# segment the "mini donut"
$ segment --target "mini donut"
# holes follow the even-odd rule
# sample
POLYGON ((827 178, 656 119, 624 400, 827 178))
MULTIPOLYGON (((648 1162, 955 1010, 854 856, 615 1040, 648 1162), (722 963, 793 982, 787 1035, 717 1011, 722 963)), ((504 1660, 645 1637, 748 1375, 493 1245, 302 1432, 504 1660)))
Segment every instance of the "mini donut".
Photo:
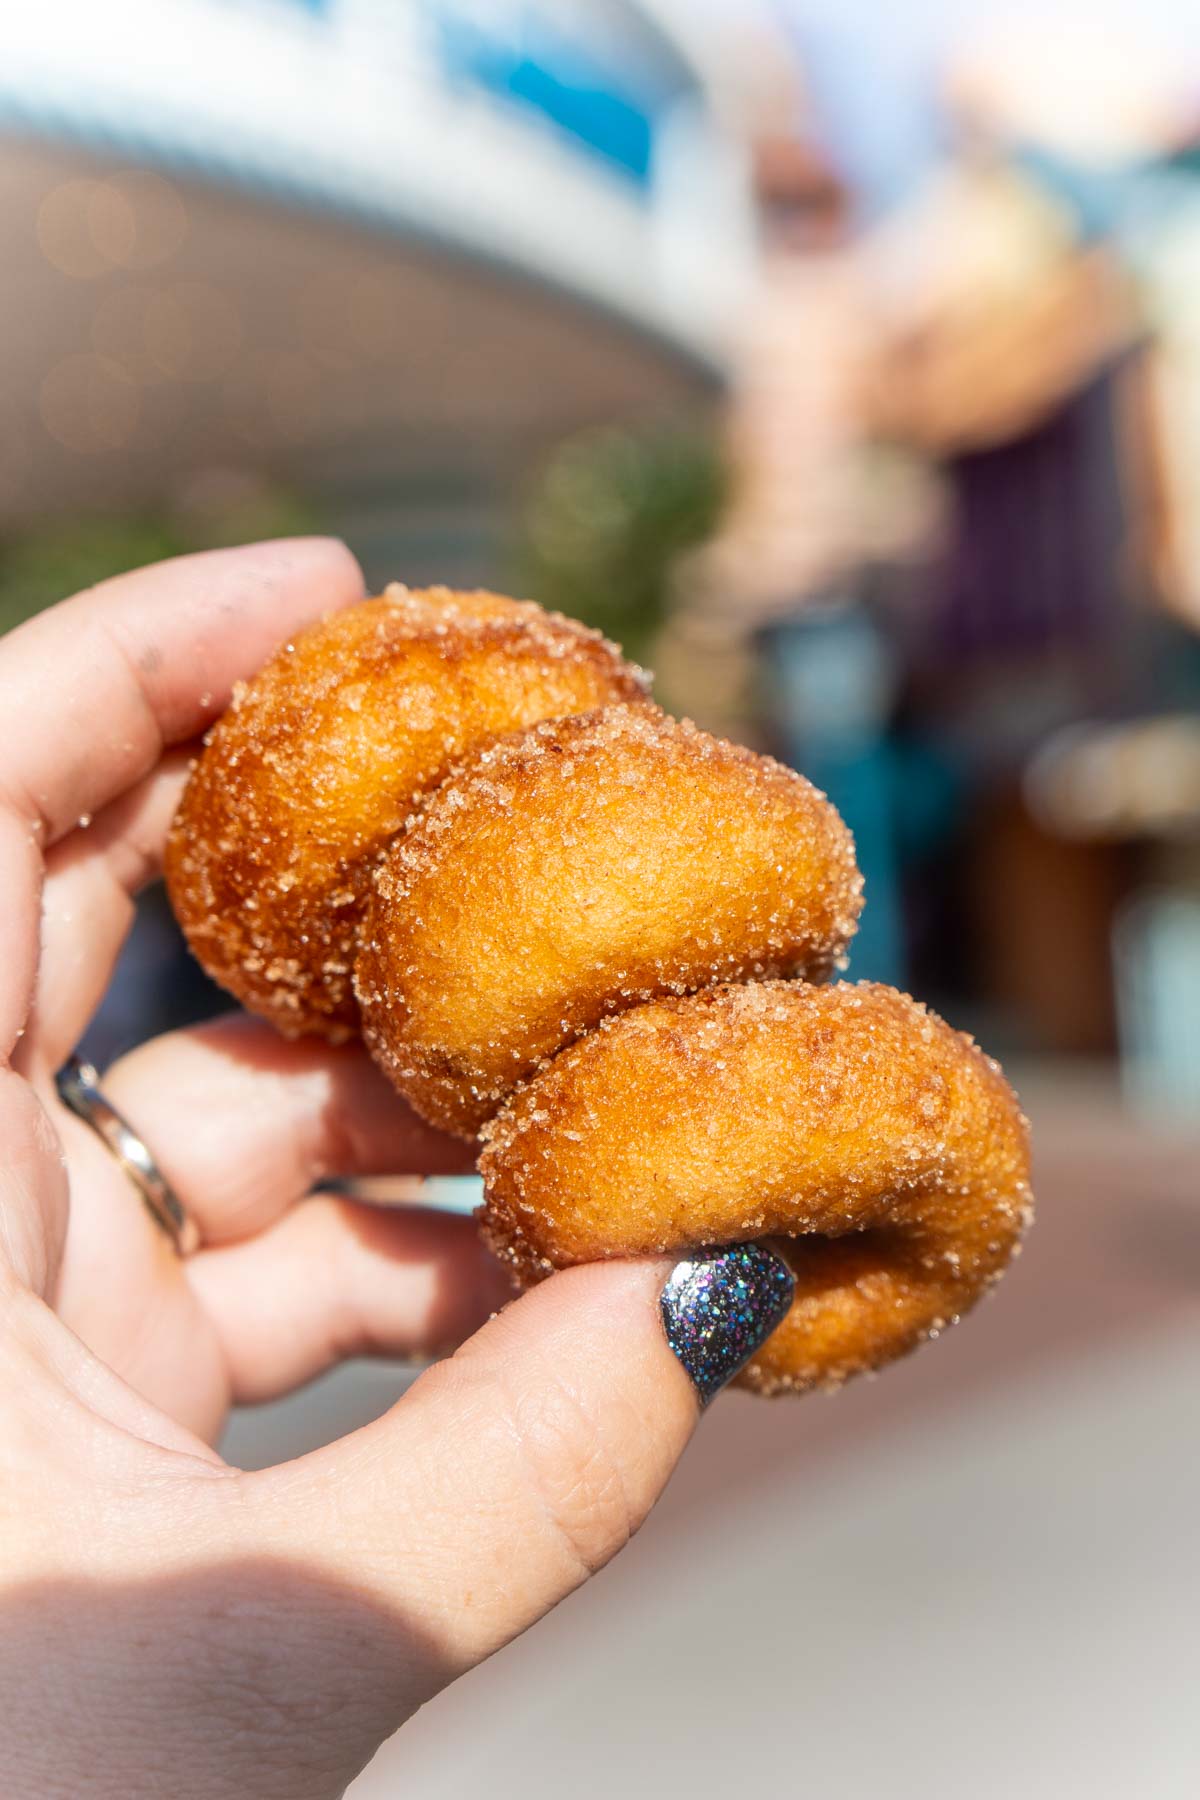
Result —
POLYGON ((658 995, 681 994, 718 982, 784 975, 823 978, 843 954, 857 920, 862 888, 850 835, 826 798, 793 770, 656 712, 619 705, 536 726, 476 753, 434 791, 380 864, 364 923, 355 979, 366 1042, 395 1085, 428 1121, 463 1136, 473 1136, 514 1087, 566 1044, 606 1016, 658 995))
POLYGON ((351 969, 363 904, 378 851, 403 827, 417 797, 457 755, 494 734, 613 701, 643 701, 647 679, 596 633, 537 607, 492 594, 389 588, 385 594, 332 615, 286 644, 249 684, 239 688, 194 767, 167 843, 165 870, 170 899, 194 954, 215 980, 286 1034, 318 1033, 337 1041, 357 1028, 351 969))
POLYGON ((872 983, 818 988, 772 981, 710 989, 685 998, 657 1000, 613 1018, 559 1054, 483 1129, 484 1234, 525 1283, 559 1267, 600 1258, 684 1253, 699 1246, 769 1237, 778 1241, 797 1276, 790 1313, 739 1378, 759 1393, 800 1392, 879 1367, 955 1322, 1002 1273, 1031 1214, 1027 1125, 999 1068, 967 1039, 906 995, 872 983))

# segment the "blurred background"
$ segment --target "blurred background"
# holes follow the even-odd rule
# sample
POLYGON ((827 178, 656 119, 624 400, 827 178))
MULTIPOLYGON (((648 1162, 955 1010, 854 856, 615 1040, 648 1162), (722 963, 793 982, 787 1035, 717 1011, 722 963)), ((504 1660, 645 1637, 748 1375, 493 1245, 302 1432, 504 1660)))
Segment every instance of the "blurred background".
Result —
MULTIPOLYGON (((177 551, 301 528, 344 534, 375 583, 493 584, 590 620, 656 669, 663 704, 796 764, 828 790, 856 832, 869 900, 850 972, 911 987, 1005 1058, 1033 1118, 1040 1220, 1020 1267, 977 1319, 876 1384, 792 1409, 728 1396, 708 1418, 667 1501, 625 1558, 546 1624, 429 1707, 354 1786, 354 1796, 718 1794, 792 1782, 844 1796, 924 1797, 940 1777, 976 1796, 1194 1796, 1200 1784, 1196 1407, 1200 1356, 1200 11, 1178 0, 606 0, 43 0, 0 22, 0 630, 94 579, 177 551)), ((151 892, 88 1049, 102 1063, 143 1037, 223 1004, 185 956, 159 893, 151 892)), ((232 1424, 227 1453, 248 1465, 282 1456, 380 1411, 409 1375, 359 1367, 232 1424)))

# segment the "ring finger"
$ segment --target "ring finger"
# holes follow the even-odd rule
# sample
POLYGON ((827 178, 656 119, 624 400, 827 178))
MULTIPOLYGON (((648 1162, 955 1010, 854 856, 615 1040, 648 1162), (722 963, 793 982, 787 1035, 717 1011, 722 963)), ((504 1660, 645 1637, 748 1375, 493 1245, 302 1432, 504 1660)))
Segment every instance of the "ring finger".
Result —
POLYGON ((335 1049, 313 1042, 287 1042, 256 1021, 235 1015, 153 1041, 117 1062, 102 1080, 105 1093, 130 1122, 197 1223, 205 1250, 181 1263, 139 1206, 136 1194, 111 1157, 76 1119, 64 1115, 59 1125, 71 1167, 71 1215, 58 1292, 58 1310, 85 1342, 143 1393, 161 1404, 181 1391, 196 1395, 194 1428, 213 1422, 214 1352, 223 1355, 222 1385, 277 1391, 323 1366, 341 1346, 417 1348, 458 1328, 453 1307, 430 1305, 430 1292, 449 1293, 451 1256, 462 1256, 463 1316, 489 1310, 470 1232, 430 1232, 426 1214, 392 1214, 380 1228, 355 1234, 353 1213, 313 1201, 314 1220, 294 1226, 286 1214, 322 1179, 339 1174, 458 1172, 469 1165, 470 1149, 425 1127, 394 1094, 358 1045, 335 1049), (287 1356, 263 1353, 273 1317, 279 1333, 296 1340, 287 1356), (317 1258, 306 1279, 297 1274, 298 1245, 317 1258), (239 1337, 232 1327, 248 1306, 255 1314, 239 1337), (247 1375, 252 1358, 260 1358, 260 1375, 247 1375))
POLYGON ((452 1174, 471 1169, 471 1148, 428 1127, 401 1101, 358 1043, 333 1048, 315 1038, 284 1040, 267 1026, 238 1012, 155 1039, 121 1058, 104 1076, 104 1090, 152 1149, 161 1170, 196 1221, 204 1245, 223 1244, 261 1232, 319 1182, 333 1176, 387 1174, 452 1174))

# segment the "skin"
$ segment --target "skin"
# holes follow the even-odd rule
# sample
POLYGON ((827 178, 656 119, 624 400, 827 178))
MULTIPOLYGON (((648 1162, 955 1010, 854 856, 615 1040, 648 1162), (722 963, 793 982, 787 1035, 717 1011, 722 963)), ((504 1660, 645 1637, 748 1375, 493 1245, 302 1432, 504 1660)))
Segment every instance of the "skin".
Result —
POLYGON ((696 1423, 696 1395, 662 1338, 656 1310, 666 1262, 612 1262, 560 1273, 482 1324, 508 1289, 465 1221, 375 1210, 307 1190, 325 1174, 461 1169, 468 1152, 418 1122, 356 1047, 287 1040, 243 1017, 149 1043, 104 1074, 106 1092, 135 1123, 202 1230, 203 1248, 180 1261, 104 1147, 57 1103, 52 1080, 103 994, 131 918, 133 893, 156 873, 195 739, 283 638, 363 593, 353 558, 331 541, 296 541, 190 558, 123 577, 55 608, 0 642, 0 1148, 0 1789, 8 1800, 188 1795, 190 1800, 333 1800, 394 1729, 434 1692, 524 1629, 618 1551, 654 1503, 696 1423), (378 1422, 287 1466, 247 1475, 226 1465, 211 1446, 233 1401, 271 1399, 348 1354, 415 1354, 466 1339, 378 1422))

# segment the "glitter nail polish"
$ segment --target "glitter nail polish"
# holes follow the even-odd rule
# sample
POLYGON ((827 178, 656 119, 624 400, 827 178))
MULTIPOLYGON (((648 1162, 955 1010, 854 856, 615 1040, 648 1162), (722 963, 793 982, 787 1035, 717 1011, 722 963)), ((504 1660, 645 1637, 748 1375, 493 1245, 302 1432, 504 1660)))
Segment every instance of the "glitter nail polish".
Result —
POLYGON ((781 1322, 790 1307, 795 1280, 785 1261, 759 1243, 701 1249, 675 1266, 663 1290, 659 1305, 668 1344, 691 1378, 704 1406, 738 1373, 781 1322))

